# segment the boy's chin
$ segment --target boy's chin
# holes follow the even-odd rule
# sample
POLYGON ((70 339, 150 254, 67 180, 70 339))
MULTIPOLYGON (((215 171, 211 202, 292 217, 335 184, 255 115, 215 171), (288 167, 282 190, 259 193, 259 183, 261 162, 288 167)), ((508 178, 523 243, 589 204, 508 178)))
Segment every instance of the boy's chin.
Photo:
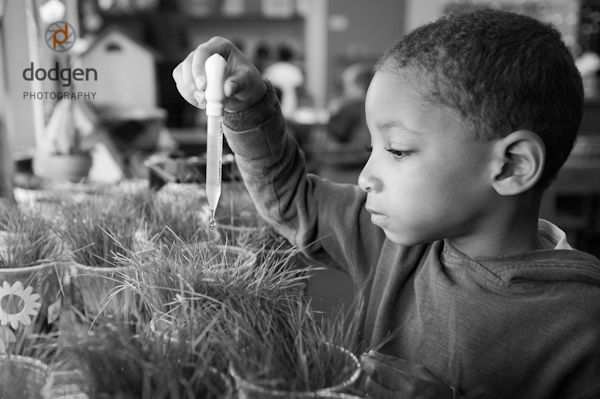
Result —
POLYGON ((393 243, 398 245, 407 247, 431 242, 436 239, 431 239, 423 237, 417 237, 413 235, 404 233, 396 232, 392 232, 384 229, 384 233, 389 241, 393 243))

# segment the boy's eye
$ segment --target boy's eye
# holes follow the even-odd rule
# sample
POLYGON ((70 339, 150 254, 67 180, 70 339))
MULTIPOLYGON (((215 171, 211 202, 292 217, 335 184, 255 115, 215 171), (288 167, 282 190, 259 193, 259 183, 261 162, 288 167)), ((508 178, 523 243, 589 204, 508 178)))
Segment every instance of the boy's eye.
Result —
POLYGON ((412 152, 412 151, 401 150, 397 150, 390 148, 386 148, 386 152, 387 150, 394 158, 399 159, 403 158, 413 153, 412 152))

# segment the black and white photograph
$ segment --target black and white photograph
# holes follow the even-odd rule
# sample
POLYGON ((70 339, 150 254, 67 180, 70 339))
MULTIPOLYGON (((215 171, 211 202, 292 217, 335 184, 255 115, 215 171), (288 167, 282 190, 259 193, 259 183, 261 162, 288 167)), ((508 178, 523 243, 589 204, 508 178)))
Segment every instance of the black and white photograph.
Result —
POLYGON ((0 399, 600 399, 600 0, 0 0, 0 399))

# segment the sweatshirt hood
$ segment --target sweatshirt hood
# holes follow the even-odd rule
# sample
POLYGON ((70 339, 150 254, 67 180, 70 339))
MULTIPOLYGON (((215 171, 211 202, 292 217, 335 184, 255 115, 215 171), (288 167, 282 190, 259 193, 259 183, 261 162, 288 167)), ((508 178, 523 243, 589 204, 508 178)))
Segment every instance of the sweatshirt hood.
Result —
POLYGON ((551 242, 554 248, 531 251, 526 253, 494 257, 471 258, 457 249, 448 241, 444 240, 442 255, 446 264, 471 266, 485 275, 486 280, 500 286, 504 286, 529 282, 578 282, 593 285, 600 287, 600 260, 593 255, 580 251, 571 248, 566 241, 566 236, 564 232, 548 221, 540 220, 539 227, 541 237, 548 242, 551 242))

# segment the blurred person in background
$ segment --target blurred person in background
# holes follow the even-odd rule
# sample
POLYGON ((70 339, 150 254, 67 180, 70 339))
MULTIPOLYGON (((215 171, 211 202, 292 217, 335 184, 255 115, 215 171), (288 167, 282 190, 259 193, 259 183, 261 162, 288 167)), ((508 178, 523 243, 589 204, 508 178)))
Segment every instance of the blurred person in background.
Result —
POLYGON ((372 66, 364 63, 357 63, 349 65, 343 72, 341 78, 342 88, 342 93, 340 97, 332 101, 330 108, 330 118, 327 125, 328 149, 354 153, 356 159, 348 159, 353 163, 362 165, 368 158, 367 148, 370 142, 370 137, 365 117, 365 102, 366 92, 373 75, 372 66))
POLYGON ((298 106, 299 91, 301 90, 304 83, 304 75, 302 69, 294 63, 295 54, 290 46, 283 44, 277 49, 277 61, 265 68, 263 72, 264 78, 270 81, 275 88, 281 103, 282 114, 287 118, 291 118, 298 106))
POLYGON ((253 63, 257 69, 260 73, 264 73, 265 69, 271 60, 271 49, 268 43, 264 42, 259 42, 256 47, 254 52, 253 63))

